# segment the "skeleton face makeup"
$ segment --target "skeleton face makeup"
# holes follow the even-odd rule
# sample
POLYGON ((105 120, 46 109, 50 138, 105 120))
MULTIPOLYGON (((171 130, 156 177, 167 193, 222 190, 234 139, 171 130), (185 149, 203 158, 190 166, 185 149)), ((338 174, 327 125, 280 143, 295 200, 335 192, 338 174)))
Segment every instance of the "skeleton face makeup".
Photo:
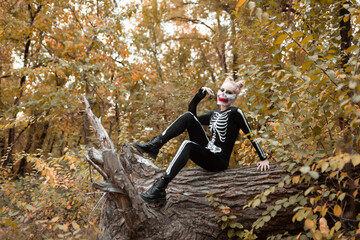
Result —
POLYGON ((217 94, 217 103, 218 105, 227 106, 231 105, 236 99, 237 95, 234 91, 234 86, 231 85, 233 84, 228 83, 224 83, 220 89, 217 94))

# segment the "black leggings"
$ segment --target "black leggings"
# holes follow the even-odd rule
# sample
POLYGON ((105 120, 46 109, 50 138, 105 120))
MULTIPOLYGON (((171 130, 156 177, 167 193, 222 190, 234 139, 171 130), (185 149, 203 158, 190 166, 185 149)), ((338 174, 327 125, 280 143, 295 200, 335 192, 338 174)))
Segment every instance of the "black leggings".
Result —
POLYGON ((178 173, 186 164, 189 158, 196 164, 206 170, 215 172, 220 171, 227 169, 228 165, 228 160, 222 159, 217 155, 213 153, 208 149, 206 147, 209 141, 199 121, 194 114, 190 112, 186 112, 177 119, 162 133, 161 137, 164 143, 166 142, 182 133, 187 130, 191 141, 186 140, 182 143, 175 156, 172 160, 165 173, 164 177, 170 180, 174 178, 178 173))

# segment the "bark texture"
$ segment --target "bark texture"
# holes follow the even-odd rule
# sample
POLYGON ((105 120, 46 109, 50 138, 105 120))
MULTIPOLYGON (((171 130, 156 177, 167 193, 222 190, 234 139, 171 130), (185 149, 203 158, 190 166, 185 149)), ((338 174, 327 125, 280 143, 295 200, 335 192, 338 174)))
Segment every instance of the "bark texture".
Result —
MULTIPOLYGON (((163 206, 150 205, 143 202, 138 193, 146 190, 151 186, 155 179, 163 174, 163 170, 159 169, 150 161, 142 156, 127 143, 123 144, 119 155, 99 120, 95 118, 85 98, 86 111, 101 146, 100 151, 94 148, 90 149, 86 155, 87 159, 104 178, 104 182, 94 183, 94 187, 106 192, 106 199, 102 209, 100 224, 100 229, 103 233, 97 237, 101 239, 227 239, 226 232, 222 231, 216 218, 216 213, 205 197, 209 192, 219 199, 218 203, 231 207, 231 214, 238 216, 237 221, 250 230, 252 224, 268 206, 277 200, 293 194, 300 190, 293 187, 286 188, 269 195, 267 203, 262 203, 256 208, 243 208, 249 201, 269 187, 276 186, 287 173, 276 163, 271 164, 271 170, 264 172, 257 171, 255 166, 229 169, 219 173, 212 173, 199 168, 183 169, 169 185, 167 189, 167 203, 163 206)), ((276 217, 266 224, 256 233, 260 239, 266 239, 267 235, 275 234, 284 230, 297 232, 302 230, 302 224, 291 223, 292 209, 288 208, 279 211, 276 217)))

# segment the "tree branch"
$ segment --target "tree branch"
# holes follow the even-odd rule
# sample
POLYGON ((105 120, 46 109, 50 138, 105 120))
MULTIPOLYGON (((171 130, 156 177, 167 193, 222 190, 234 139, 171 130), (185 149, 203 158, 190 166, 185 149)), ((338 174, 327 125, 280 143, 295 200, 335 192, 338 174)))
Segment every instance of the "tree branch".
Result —
POLYGON ((216 31, 208 25, 202 21, 197 19, 192 19, 184 17, 176 16, 177 17, 173 17, 166 20, 164 21, 176 21, 178 20, 184 22, 191 22, 195 24, 199 24, 203 25, 207 28, 213 33, 216 33, 216 31))

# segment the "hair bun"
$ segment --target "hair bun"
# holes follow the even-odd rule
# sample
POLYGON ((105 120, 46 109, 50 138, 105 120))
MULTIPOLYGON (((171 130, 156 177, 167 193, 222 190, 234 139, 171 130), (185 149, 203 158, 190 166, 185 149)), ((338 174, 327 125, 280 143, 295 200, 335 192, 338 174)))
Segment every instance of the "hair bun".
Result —
POLYGON ((240 80, 236 82, 234 80, 231 76, 228 76, 224 81, 224 82, 228 82, 234 85, 237 89, 236 88, 236 93, 239 94, 241 89, 245 86, 245 82, 242 80, 240 80))
POLYGON ((243 80, 239 80, 239 81, 235 83, 238 87, 240 90, 245 87, 245 82, 243 80))

